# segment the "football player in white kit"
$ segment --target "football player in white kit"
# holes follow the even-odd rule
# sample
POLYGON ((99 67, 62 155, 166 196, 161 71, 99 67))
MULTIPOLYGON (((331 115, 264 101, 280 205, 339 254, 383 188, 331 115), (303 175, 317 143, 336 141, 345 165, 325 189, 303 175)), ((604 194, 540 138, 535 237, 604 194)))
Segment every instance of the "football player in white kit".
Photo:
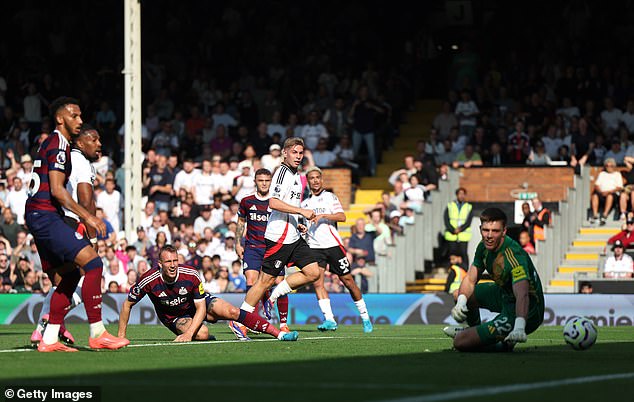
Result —
POLYGON ((330 272, 337 275, 349 291, 362 319, 364 333, 369 333, 374 330, 362 294, 353 277, 350 270, 350 262, 347 257, 343 242, 337 228, 337 222, 345 222, 346 216, 340 202, 334 193, 323 189, 323 177, 321 169, 316 166, 309 168, 306 172, 309 187, 312 195, 301 203, 301 208, 313 210, 316 215, 305 231, 306 239, 309 246, 316 254, 320 271, 320 278, 313 283, 320 308, 326 320, 316 328, 321 331, 336 330, 337 326, 332 310, 328 293, 324 286, 324 273, 328 265, 330 272))
MULTIPOLYGON (((94 184, 96 174, 91 162, 98 160, 101 156, 101 147, 100 136, 97 130, 84 123, 79 135, 74 141, 71 153, 71 164, 72 168, 66 188, 76 202, 88 210, 91 214, 95 215, 94 184)), ((86 239, 95 245, 97 241, 95 230, 91 227, 80 222, 79 217, 71 211, 64 208, 64 221, 86 239)), ((34 345, 40 342, 47 323, 50 309, 50 300, 53 293, 54 287, 48 294, 43 303, 36 329, 32 332, 31 341, 34 345)), ((71 310, 82 303, 81 294, 82 277, 73 295, 70 307, 71 310)), ((73 344, 75 340, 62 324, 59 334, 59 339, 66 343, 73 344)), ((57 283, 60 278, 51 278, 52 283, 57 283)))
POLYGON ((304 157, 304 141, 300 138, 291 137, 284 142, 283 153, 283 162, 273 175, 271 187, 272 188, 269 206, 272 211, 267 224, 265 235, 266 251, 263 259, 261 271, 256 282, 246 295, 241 309, 249 312, 253 312, 257 303, 262 297, 265 291, 273 285, 278 274, 290 263, 300 268, 300 271, 293 273, 277 285, 270 297, 264 304, 264 311, 267 319, 271 319, 271 308, 278 298, 289 293, 293 290, 313 282, 319 278, 320 271, 314 253, 300 234, 298 227, 300 217, 310 220, 315 217, 315 213, 311 210, 300 208, 302 189, 301 179, 297 169, 304 157))

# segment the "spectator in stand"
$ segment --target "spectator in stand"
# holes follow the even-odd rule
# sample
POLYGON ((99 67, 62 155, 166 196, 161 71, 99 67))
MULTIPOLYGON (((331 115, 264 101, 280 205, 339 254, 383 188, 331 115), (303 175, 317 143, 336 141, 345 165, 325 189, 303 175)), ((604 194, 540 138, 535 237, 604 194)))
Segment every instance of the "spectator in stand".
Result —
POLYGON ((538 166, 542 166, 551 165, 552 161, 546 152, 544 144, 542 140, 537 140, 534 147, 531 148, 529 155, 526 162, 529 165, 538 166))
POLYGON ((335 154, 331 151, 327 149, 328 143, 326 139, 322 138, 318 142, 316 150, 312 151, 313 158, 315 165, 321 168, 332 167, 337 158, 335 154))
POLYGON ((607 243, 603 250, 603 254, 605 254, 608 245, 613 245, 616 241, 620 241, 625 249, 634 248, 634 217, 628 217, 625 224, 625 228, 608 239, 607 243))
POLYGON ((629 207, 634 213, 634 198, 632 195, 634 188, 634 156, 625 156, 624 159, 626 170, 622 173, 624 177, 624 189, 621 193, 619 197, 620 216, 620 220, 625 220, 627 213, 629 207))
POLYGON ((374 209, 369 214, 370 221, 365 226, 365 231, 372 233, 374 238, 373 245, 375 254, 384 256, 388 256, 388 246, 393 244, 391 232, 388 225, 385 222, 384 211, 381 209, 374 209))
POLYGON ((271 120, 267 125, 267 132, 268 136, 272 138, 274 134, 278 134, 281 136, 285 135, 286 128, 281 124, 281 118, 282 116, 280 110, 275 110, 272 115, 271 120))
POLYGON ((358 218, 355 223, 355 226, 352 228, 348 251, 351 253, 355 260, 362 256, 366 262, 373 265, 375 262, 375 253, 373 244, 374 240, 374 232, 370 232, 366 231, 366 221, 362 218, 358 218))
POLYGON ((196 204, 200 206, 210 205, 212 202, 214 182, 214 179, 212 175, 212 162, 208 160, 203 160, 201 172, 192 178, 192 192, 196 204))
POLYGON ((570 131, 571 136, 570 141, 570 164, 574 167, 578 165, 585 166, 591 150, 594 145, 595 134, 589 130, 588 120, 586 118, 582 118, 577 121, 577 119, 573 119, 570 131))
POLYGON ((625 113, 624 112, 621 118, 621 121, 628 131, 630 133, 634 133, 634 100, 628 100, 625 113))
POLYGON ((174 176, 171 171, 167 168, 167 155, 157 155, 157 164, 150 171, 148 175, 144 180, 144 185, 148 187, 149 200, 154 201, 157 209, 161 210, 169 210, 172 192, 172 188, 174 181, 174 176))
POLYGON ((461 167, 468 168, 475 166, 482 166, 483 164, 480 154, 474 151, 474 146, 470 143, 465 146, 463 151, 458 153, 455 160, 452 163, 453 168, 456 169, 461 167))
POLYGON ((228 278, 233 284, 234 289, 233 292, 238 293, 242 293, 246 292, 247 286, 246 278, 242 273, 242 262, 238 259, 233 261, 231 267, 231 271, 228 278))
POLYGON ((314 151, 317 147, 318 143, 320 139, 325 139, 328 143, 329 139, 329 134, 325 126, 320 122, 318 118, 319 116, 317 110, 312 110, 309 114, 307 123, 303 127, 300 136, 304 139, 306 146, 309 150, 314 151))
POLYGON ((239 167, 241 171, 241 175, 235 178, 233 185, 232 194, 236 201, 240 202, 245 196, 255 193, 255 180, 252 174, 253 163, 248 159, 240 162, 239 167))
POLYGON ((524 123, 519 119, 515 124, 515 129, 508 137, 507 144, 508 163, 513 164, 525 164, 530 152, 530 138, 524 131, 524 123))
POLYGON ((614 204, 618 202, 618 198, 624 187, 623 177, 620 172, 616 170, 616 163, 614 159, 609 158, 604 161, 604 170, 600 172, 594 184, 594 189, 591 198, 591 203, 592 215, 590 222, 594 224, 598 222, 602 225, 606 224, 607 217, 614 204), (603 203, 603 212, 599 218, 599 208, 601 203, 603 203))
POLYGON ((446 292, 454 296, 454 300, 458 295, 458 291, 463 278, 466 276, 467 272, 466 268, 464 266, 461 256, 453 254, 449 255, 449 266, 447 279, 445 285, 445 292, 446 292))
POLYGON ((179 139, 175 132, 171 120, 161 120, 160 124, 161 130, 156 133, 153 138, 151 145, 159 154, 168 155, 180 148, 179 139))
POLYGON ((152 224, 147 230, 147 234, 150 239, 156 239, 159 233, 164 233, 166 238, 166 243, 171 243, 171 233, 167 224, 163 224, 161 217, 157 215, 155 215, 152 220, 152 224))
POLYGON ((215 138, 212 139, 209 144, 212 153, 219 155, 223 158, 229 157, 231 153, 233 142, 231 138, 227 134, 226 130, 226 126, 222 125, 218 125, 215 129, 216 133, 215 138))
POLYGON ((393 237, 392 241, 394 241, 394 235, 399 235, 400 236, 404 234, 404 226, 400 224, 400 219, 402 215, 401 211, 397 209, 389 212, 389 219, 388 223, 387 223, 393 237))
POLYGON ((477 105, 471 98, 471 94, 466 90, 461 91, 461 99, 457 104, 455 110, 455 114, 459 121, 460 132, 460 136, 470 139, 475 129, 477 122, 477 118, 480 112, 477 105))
POLYGON ((115 189, 115 184, 114 179, 108 178, 105 182, 105 190, 99 193, 96 198, 96 206, 102 208, 106 218, 110 223, 114 232, 118 233, 121 228, 120 221, 120 213, 123 206, 123 198, 120 192, 115 189))
POLYGON ((173 189, 175 194, 179 194, 180 190, 183 189, 188 192, 191 192, 193 188, 194 177, 201 172, 200 170, 195 168, 194 162, 192 158, 188 158, 183 161, 183 169, 175 175, 173 185, 173 189))
POLYGON ((619 126, 623 118, 623 114, 621 110, 615 107, 613 99, 610 97, 606 97, 604 100, 604 105, 605 109, 600 113, 602 131, 608 136, 612 136, 618 132, 619 126))
POLYGON ((394 185, 396 181, 402 179, 402 175, 405 174, 406 176, 405 178, 407 182, 411 176, 417 174, 418 170, 415 165, 415 158, 412 154, 407 154, 403 159, 403 167, 392 172, 388 178, 388 182, 392 185, 394 185))
POLYGON ((608 257, 603 268, 603 275, 605 278, 622 279, 629 279, 634 277, 634 262, 631 256, 630 256, 624 252, 624 245, 620 240, 616 240, 612 246, 613 254, 612 256, 608 257))
POLYGON ((546 135, 541 139, 544 144, 545 150, 547 155, 553 160, 557 157, 559 151, 559 147, 563 144, 563 140, 559 137, 558 133, 557 128, 553 123, 547 127, 546 135))
POLYGON ((438 138, 441 141, 448 138, 450 130, 454 127, 458 126, 458 120, 455 115, 451 109, 451 105, 448 101, 444 101, 442 105, 442 110, 439 114, 435 116, 432 125, 433 130, 437 130, 438 138))
POLYGON ((376 133, 375 119, 377 114, 384 114, 386 111, 370 98, 369 90, 367 85, 359 86, 357 99, 353 103, 348 115, 348 121, 351 125, 353 130, 352 138, 354 153, 358 157, 362 142, 366 145, 369 172, 371 176, 374 176, 377 162, 375 148, 375 131, 376 133))
POLYGON ((269 153, 261 157, 261 165, 272 173, 273 173, 278 166, 282 163, 281 149, 280 145, 276 144, 269 145, 269 153))
POLYGON ((347 135, 348 123, 347 114, 345 110, 345 102, 343 96, 336 96, 333 107, 328 108, 323 114, 322 121, 330 134, 331 142, 333 146, 345 135, 347 135))
MULTIPOLYGON (((610 148, 605 154, 605 159, 614 159, 617 165, 624 164, 625 152, 622 147, 621 142, 619 138, 615 136, 611 140, 610 148)), ((595 145, 593 142, 590 152, 594 150, 595 145)))
POLYGON ((519 234, 518 238, 518 242, 520 245, 527 253, 532 255, 536 254, 535 248, 532 242, 531 241, 531 237, 528 230, 524 229, 522 229, 519 234))
POLYGON ((20 226, 25 224, 25 220, 24 216, 26 200, 27 200, 28 196, 26 189, 23 185, 23 181, 18 177, 13 177, 13 187, 8 193, 5 205, 16 215, 17 222, 20 226))
MULTIPOLYGON (((592 166, 602 166, 607 154, 608 150, 605 145, 605 139, 602 133, 598 133, 595 137, 594 145, 590 151, 588 159, 588 163, 592 166)), ((623 161, 620 162, 623 163, 623 161)))

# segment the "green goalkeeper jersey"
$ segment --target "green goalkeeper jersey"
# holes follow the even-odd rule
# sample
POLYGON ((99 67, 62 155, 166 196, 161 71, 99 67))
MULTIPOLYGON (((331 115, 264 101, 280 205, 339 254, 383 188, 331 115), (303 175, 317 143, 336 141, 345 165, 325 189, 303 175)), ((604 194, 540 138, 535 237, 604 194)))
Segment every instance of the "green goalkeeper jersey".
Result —
POLYGON ((509 237, 505 236, 502 246, 496 251, 492 252, 486 249, 483 242, 480 242, 476 250, 473 265, 479 270, 479 278, 486 269, 494 282, 502 289, 503 299, 504 303, 515 303, 515 297, 513 291, 513 284, 520 281, 525 280, 529 280, 529 293, 531 306, 535 303, 543 305, 544 301, 541 282, 537 272, 529 256, 522 248, 519 244, 509 237))

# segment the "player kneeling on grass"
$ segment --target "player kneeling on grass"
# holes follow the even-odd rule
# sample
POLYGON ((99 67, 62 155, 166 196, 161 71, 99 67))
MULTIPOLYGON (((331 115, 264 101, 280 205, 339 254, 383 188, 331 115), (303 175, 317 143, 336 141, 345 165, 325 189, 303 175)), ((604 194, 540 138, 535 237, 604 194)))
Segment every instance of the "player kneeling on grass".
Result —
MULTIPOLYGON (((227 302, 204 291, 198 272, 194 268, 184 265, 178 265, 178 251, 171 245, 165 245, 160 250, 158 268, 153 268, 142 275, 131 289, 120 313, 118 334, 125 336, 131 308, 147 294, 155 308, 159 320, 168 328, 177 335, 175 342, 188 342, 194 340, 202 340, 215 339, 209 335, 208 328, 203 324, 203 320, 213 323, 219 320, 234 320, 253 330, 267 333, 283 341, 296 341, 299 334, 295 331, 287 333, 282 332, 259 315, 239 309, 227 302)), ((240 334, 236 334, 241 341, 240 334)))
POLYGON ((527 342, 527 335, 535 331, 543 321, 544 313, 544 299, 540 279, 530 258, 518 243, 506 236, 506 215, 499 208, 489 208, 482 211, 480 228, 482 240, 477 247, 474 260, 460 286, 455 307, 450 312, 457 322, 467 322, 469 327, 450 326, 443 329, 448 336, 454 337, 454 347, 460 351, 511 351, 516 343, 527 342), (481 323, 479 311, 480 307, 499 313, 494 319, 485 323, 481 323), (489 273, 494 282, 477 283, 485 270, 489 273))

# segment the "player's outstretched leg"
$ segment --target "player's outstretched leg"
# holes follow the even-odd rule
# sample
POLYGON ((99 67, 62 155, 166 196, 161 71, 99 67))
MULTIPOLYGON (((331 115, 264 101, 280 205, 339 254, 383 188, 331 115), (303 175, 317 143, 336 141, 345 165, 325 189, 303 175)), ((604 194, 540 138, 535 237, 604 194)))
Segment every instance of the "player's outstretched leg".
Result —
POLYGON ((283 296, 302 286, 315 282, 319 278, 320 270, 316 262, 307 265, 297 272, 290 275, 276 286, 269 299, 271 305, 275 304, 279 297, 283 296))
POLYGON ((294 341, 298 339, 298 334, 295 330, 289 333, 282 332, 269 322, 259 315, 253 312, 249 312, 238 308, 223 300, 216 297, 210 303, 208 309, 208 319, 213 320, 223 319, 236 321, 253 330, 266 333, 282 341, 294 341))

